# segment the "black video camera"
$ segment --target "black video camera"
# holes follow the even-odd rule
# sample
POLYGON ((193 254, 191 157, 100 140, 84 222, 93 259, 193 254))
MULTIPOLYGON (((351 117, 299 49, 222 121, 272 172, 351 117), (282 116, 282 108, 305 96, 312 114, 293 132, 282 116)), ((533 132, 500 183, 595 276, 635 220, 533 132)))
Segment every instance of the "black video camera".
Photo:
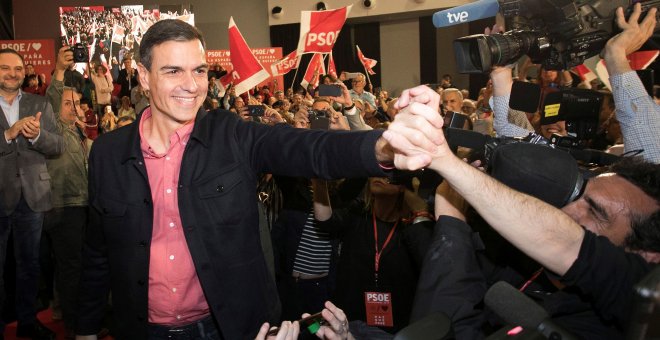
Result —
POLYGON ((89 55, 87 47, 83 44, 81 43, 77 43, 71 47, 71 51, 73 52, 73 59, 75 63, 88 63, 89 61, 89 55))
MULTIPOLYGON (((632 11, 632 5, 639 1, 629 0, 498 0, 500 10, 506 21, 506 26, 513 29, 502 34, 485 35, 481 34, 462 37, 455 40, 454 45, 459 73, 488 73, 493 66, 503 66, 514 62, 524 55, 528 55, 534 64, 542 64, 544 68, 556 70, 567 69, 582 64, 584 60, 600 53, 606 43, 618 30, 615 21, 615 12, 618 7, 627 8, 627 17, 632 11)), ((642 2, 642 17, 651 8, 660 6, 660 0, 648 0, 642 2)))

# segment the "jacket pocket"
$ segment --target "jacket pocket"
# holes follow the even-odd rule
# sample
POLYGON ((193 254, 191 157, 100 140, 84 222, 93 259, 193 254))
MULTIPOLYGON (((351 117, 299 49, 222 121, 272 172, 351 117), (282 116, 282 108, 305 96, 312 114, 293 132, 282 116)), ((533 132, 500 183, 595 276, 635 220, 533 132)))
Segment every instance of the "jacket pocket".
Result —
POLYGON ((236 224, 241 218, 242 210, 240 207, 243 202, 242 198, 245 194, 243 186, 243 174, 241 174, 239 164, 235 163, 221 169, 217 172, 193 183, 194 190, 201 203, 200 207, 203 209, 201 213, 212 218, 212 223, 231 224, 236 224))

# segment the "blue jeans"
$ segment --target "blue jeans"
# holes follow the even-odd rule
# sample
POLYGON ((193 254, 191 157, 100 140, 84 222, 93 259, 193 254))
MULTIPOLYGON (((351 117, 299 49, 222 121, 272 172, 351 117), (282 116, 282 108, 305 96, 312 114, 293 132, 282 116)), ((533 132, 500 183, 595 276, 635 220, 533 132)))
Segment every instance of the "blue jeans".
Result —
MULTIPOLYGON (((39 258, 41 235, 43 220, 43 213, 35 212, 30 209, 25 200, 21 198, 14 212, 8 216, 0 218, 0 311, 4 306, 5 295, 4 272, 8 238, 13 230, 14 253, 16 261, 16 313, 19 324, 32 324, 36 319, 36 300, 38 292, 38 283, 40 272, 39 258)), ((4 322, 0 319, 0 331, 4 330, 4 322)))

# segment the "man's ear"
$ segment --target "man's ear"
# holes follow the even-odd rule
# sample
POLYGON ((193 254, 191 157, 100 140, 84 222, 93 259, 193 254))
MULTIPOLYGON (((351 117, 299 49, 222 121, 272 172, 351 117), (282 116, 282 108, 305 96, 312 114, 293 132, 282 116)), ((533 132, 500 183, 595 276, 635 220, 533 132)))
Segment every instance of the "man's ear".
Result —
POLYGON ((656 264, 660 263, 660 253, 656 252, 648 251, 641 251, 637 253, 644 258, 647 262, 656 264))
POLYGON ((137 67, 138 73, 139 82, 143 90, 150 90, 149 86, 148 75, 149 71, 148 70, 142 63, 138 63, 137 67))

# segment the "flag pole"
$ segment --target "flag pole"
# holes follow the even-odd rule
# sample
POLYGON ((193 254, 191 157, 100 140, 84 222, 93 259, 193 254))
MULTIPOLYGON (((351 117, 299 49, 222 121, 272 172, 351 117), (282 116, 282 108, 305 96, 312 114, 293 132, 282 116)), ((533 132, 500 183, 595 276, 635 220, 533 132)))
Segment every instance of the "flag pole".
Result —
MULTIPOLYGON (((372 85, 370 79, 369 73, 366 66, 363 63, 363 69, 364 67, 366 77, 369 85, 372 85)), ((371 86, 372 88, 373 90, 373 86, 371 86)), ((370 90, 369 92, 371 92, 370 90)))
POLYGON ((300 67, 297 67, 295 72, 294 75, 291 87, 290 87, 292 90, 293 92, 293 88, 295 84, 297 74, 300 67))

